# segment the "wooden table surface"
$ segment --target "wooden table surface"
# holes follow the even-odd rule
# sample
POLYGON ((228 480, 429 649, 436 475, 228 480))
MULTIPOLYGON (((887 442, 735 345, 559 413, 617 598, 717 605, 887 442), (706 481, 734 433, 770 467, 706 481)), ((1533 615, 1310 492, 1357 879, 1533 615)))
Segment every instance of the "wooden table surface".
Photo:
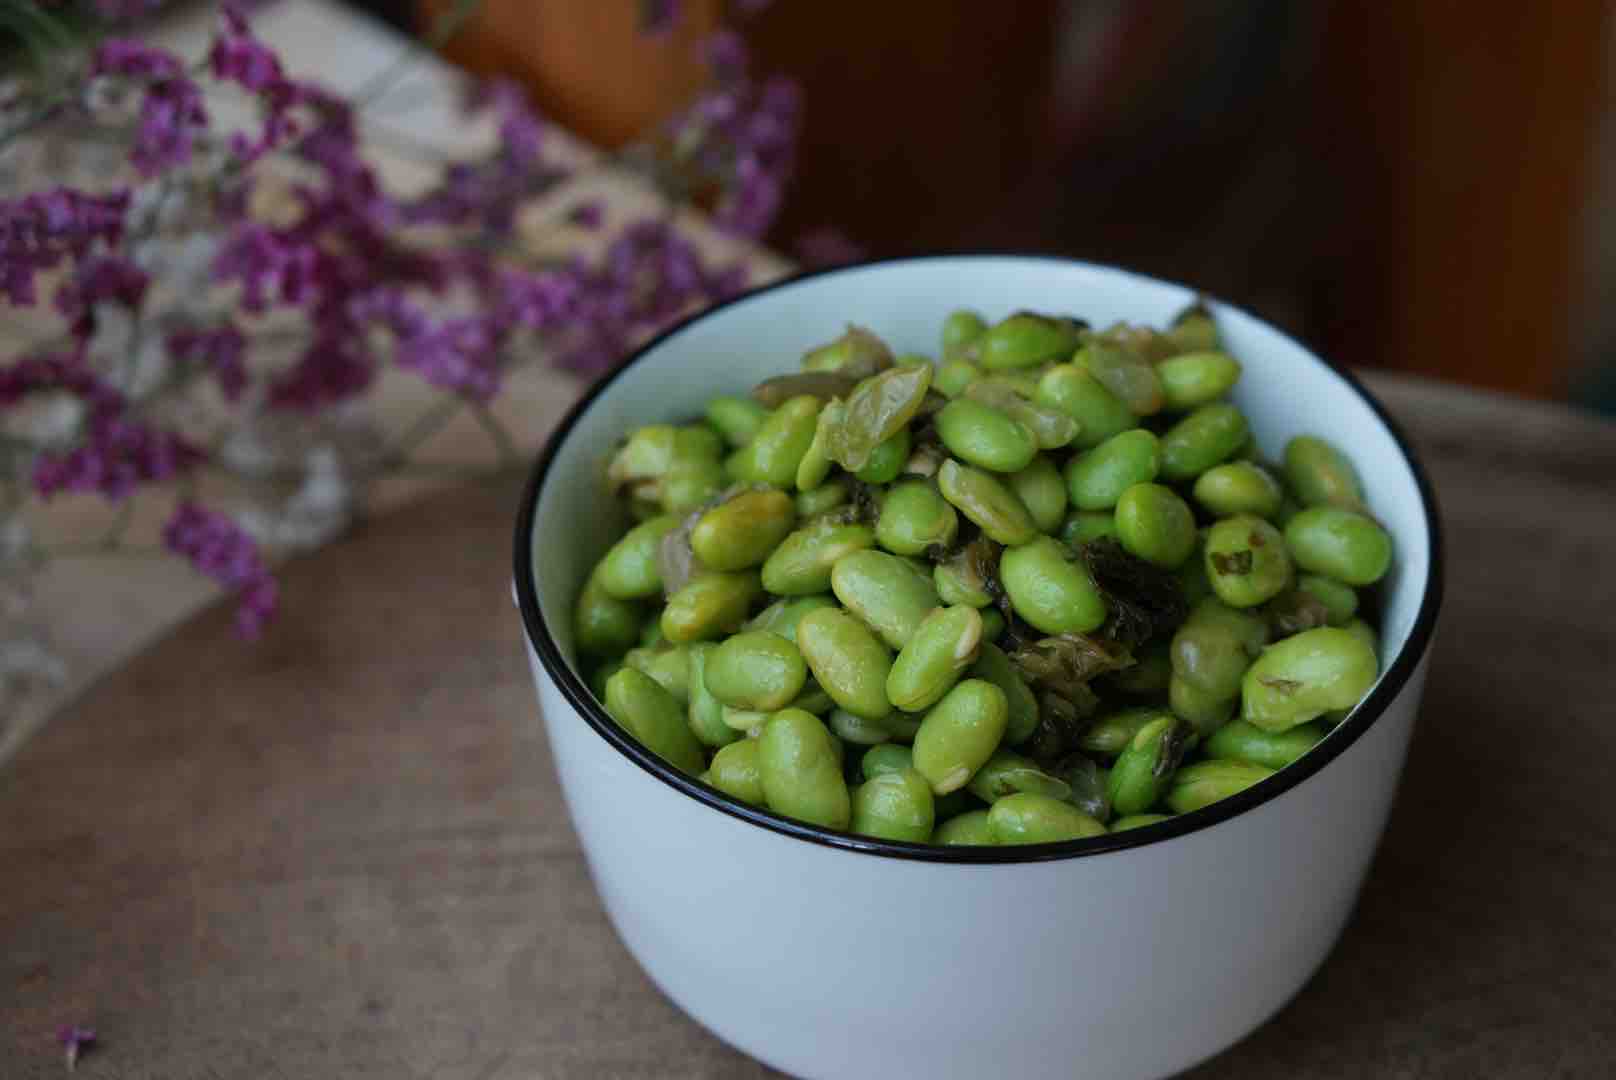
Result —
MULTIPOLYGON (((519 478, 509 476, 383 517, 286 571, 283 620, 257 648, 236 643, 227 608, 208 611, 104 681, 28 743, 0 780, 0 1077, 18 1080, 62 1075, 56 1028, 74 1022, 96 1027, 102 1044, 79 1064, 80 1076, 180 1080, 207 1077, 741 1077, 767 1074, 686 1019, 647 982, 604 921, 556 787, 508 596, 508 549, 519 478)), ((1445 508, 1450 559, 1446 611, 1399 803, 1351 926, 1315 980, 1272 1023, 1193 1075, 1200 1078, 1608 1076, 1616 1057, 1616 729, 1611 702, 1616 635, 1616 430, 1549 409, 1414 383, 1377 383, 1423 445, 1445 508)))

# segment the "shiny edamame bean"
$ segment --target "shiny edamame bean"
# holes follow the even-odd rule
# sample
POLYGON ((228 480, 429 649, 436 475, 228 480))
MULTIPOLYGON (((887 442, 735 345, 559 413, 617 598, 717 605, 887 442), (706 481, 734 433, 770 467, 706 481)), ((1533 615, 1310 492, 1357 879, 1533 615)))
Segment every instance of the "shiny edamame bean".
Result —
POLYGON ((720 396, 709 400, 705 413, 708 421, 732 448, 738 448, 750 442, 768 416, 768 409, 751 398, 720 396))
POLYGON ((763 806, 765 802, 759 754, 761 743, 759 739, 741 739, 721 747, 716 753, 709 768, 707 782, 713 787, 738 800, 754 806, 763 806))
POLYGON ((613 719, 646 748, 679 769, 693 776, 704 772, 704 756, 700 745, 688 725, 684 709, 674 697, 653 679, 632 667, 623 667, 606 680, 606 709, 613 719))
POLYGON ((1279 770, 1301 757, 1325 736, 1327 730, 1318 722, 1302 724, 1280 732, 1267 731, 1242 720, 1229 723, 1208 738, 1202 746, 1206 756, 1213 759, 1244 761, 1279 770))
POLYGON ((939 367, 932 387, 947 398, 957 397, 973 382, 982 377, 982 371, 966 359, 948 360, 939 367))
POLYGON ((857 471, 856 478, 864 483, 878 485, 890 483, 900 475, 910 456, 911 448, 911 438, 908 428, 901 428, 894 434, 876 446, 865 466, 857 471))
POLYGON ((906 712, 918 712, 936 703, 958 680, 962 672, 976 660, 982 637, 982 619, 978 610, 967 605, 935 609, 925 617, 898 653, 887 678, 886 694, 893 707, 906 712))
POLYGON ((656 648, 643 647, 631 650, 623 658, 624 664, 650 676, 666 689, 683 705, 688 701, 688 683, 689 663, 688 654, 683 646, 663 646, 656 648))
POLYGON ((846 408, 842 400, 831 400, 820 411, 816 419, 814 435, 796 467, 795 481, 798 491, 804 493, 817 490, 828 478, 835 463, 831 458, 829 445, 835 431, 845 418, 846 408))
POLYGON ((821 402, 812 395, 799 395, 784 402, 765 419, 750 441, 730 456, 727 468, 741 481, 787 489, 794 486, 799 465, 814 439, 821 402))
POLYGON ((991 683, 978 679, 966 679, 956 684, 927 714, 914 738, 913 751, 914 768, 930 783, 934 794, 942 795, 964 788, 971 777, 991 756, 1003 737, 1007 723, 1008 707, 1004 693, 991 683))
POLYGON ((1169 488, 1155 483, 1140 483, 1126 489, 1118 500, 1114 515, 1118 540, 1129 553, 1168 570, 1180 566, 1192 553, 1196 544, 1196 526, 1193 512, 1181 497, 1169 488))
POLYGON ((1069 513, 1061 527, 1060 540, 1072 548, 1101 538, 1117 538, 1116 515, 1111 511, 1078 511, 1069 513))
POLYGON ((1078 747, 1087 753, 1107 757, 1119 755, 1143 727, 1155 720, 1171 717, 1171 713, 1159 707, 1148 706, 1124 709, 1104 715, 1093 722, 1078 740, 1078 747))
POLYGON ((1292 438, 1286 445, 1283 456, 1285 477, 1292 491, 1303 506, 1334 506, 1359 512, 1365 509, 1364 497, 1356 472, 1348 458, 1326 440, 1315 436, 1303 435, 1292 438))
POLYGON ((701 506, 720 493, 727 484, 727 477, 721 463, 716 460, 677 460, 669 469, 663 480, 662 508, 673 514, 681 516, 701 506))
POLYGON ((952 544, 958 533, 958 514, 932 483, 926 480, 912 480, 895 484, 888 491, 875 526, 875 537, 880 546, 895 554, 905 556, 920 556, 935 546, 945 547, 952 544))
POLYGON ((734 631, 744 622, 751 607, 764 594, 756 571, 727 572, 713 572, 698 576, 670 596, 660 616, 661 629, 668 641, 678 644, 713 638, 734 631))
POLYGON ((941 354, 945 360, 951 359, 967 346, 977 341, 987 331, 987 324, 980 314, 968 309, 959 309, 952 312, 945 318, 941 328, 940 341, 941 354))
POLYGON ((1169 820, 1171 815, 1155 813, 1142 813, 1119 818, 1110 824, 1109 831, 1113 833, 1122 832, 1169 820))
POLYGON ((1106 603, 1082 563, 1074 560, 1069 549, 1049 537, 1039 537, 1031 542, 1006 549, 1000 559, 1000 578, 1015 613, 1045 634, 1087 633, 1101 627, 1107 615, 1106 603))
POLYGON ((635 602, 615 598, 600 585, 597 570, 589 576, 575 606, 573 623, 575 642, 581 654, 602 657, 618 657, 634 646, 639 638, 643 611, 635 602))
POLYGON ((1213 351, 1194 351, 1167 358, 1156 365, 1155 369, 1161 383, 1165 410, 1186 411, 1215 401, 1225 395, 1239 379, 1242 369, 1238 361, 1224 353, 1213 351))
POLYGON ((1295 635, 1271 645, 1248 669, 1242 681, 1242 719, 1266 731, 1278 732, 1303 724, 1329 711, 1354 708, 1368 691, 1378 675, 1378 660, 1373 649, 1359 636, 1346 629, 1321 627, 1295 635))
POLYGON ((1064 800, 1071 792, 1071 787, 1064 780, 1046 773, 1030 758, 1001 747, 974 773, 966 789, 983 801, 991 804, 1000 798, 1020 792, 1030 792, 1064 800))
POLYGON ((1219 729, 1233 717, 1239 696, 1224 698, 1218 697, 1175 675, 1169 681, 1169 704, 1173 714, 1190 726, 1201 736, 1205 736, 1219 729))
POLYGON ((1285 527, 1284 539, 1291 555, 1302 569, 1355 586, 1369 585, 1379 580, 1391 566, 1392 548, 1389 534, 1373 520, 1356 512, 1329 506, 1313 506, 1298 512, 1285 527))
POLYGON ((1169 646, 1158 641, 1146 645, 1136 656, 1133 664, 1110 675, 1110 683, 1118 690, 1125 694, 1136 696, 1160 697, 1166 693, 1172 672, 1169 646))
POLYGON ((851 819, 851 800, 842 772, 838 744, 817 717, 801 710, 785 709, 770 717, 759 738, 760 780, 767 806, 778 813, 827 828, 846 829, 851 819))
POLYGON ((799 519, 805 521, 842 506, 847 503, 849 496, 847 487, 842 483, 820 484, 811 490, 800 490, 795 500, 796 511, 799 519))
POLYGON ((1354 617, 1358 608, 1358 595, 1351 586, 1318 574, 1302 574, 1297 577, 1296 587, 1317 599, 1326 608, 1329 624, 1335 626, 1344 625, 1354 617))
POLYGON ((1274 770, 1252 763, 1233 761, 1207 760, 1185 766, 1177 772, 1166 798, 1167 806, 1176 813, 1188 813, 1243 791, 1273 774, 1274 770))
POLYGON ((1026 844, 1056 842, 1102 835, 1107 831, 1104 825, 1071 805, 1046 795, 1019 793, 1000 798, 987 812, 987 823, 998 844, 1026 844))
POLYGON ((794 643, 779 634, 758 630, 738 633, 724 640, 706 659, 704 680, 707 690, 721 703, 742 709, 773 711, 787 707, 804 687, 807 677, 806 665, 794 643))
POLYGON ((1190 731, 1174 716, 1165 716, 1152 720, 1139 730, 1120 754, 1109 775, 1107 788, 1113 811, 1122 816, 1141 813, 1157 803, 1165 792, 1182 758, 1190 731))
POLYGON ((1190 480, 1234 455, 1248 438, 1249 430, 1245 416, 1233 405, 1218 403, 1199 407, 1179 421, 1160 438, 1161 474, 1174 482, 1190 480))
POLYGON ((820 609, 807 614, 798 625, 797 644, 816 681, 827 691, 840 707, 865 719, 879 721, 892 712, 893 707, 886 697, 886 682, 892 666, 892 654, 864 625, 847 613, 836 609, 820 609))
POLYGON ((713 570, 736 571, 760 565, 792 530, 795 522, 795 505, 791 496, 779 490, 760 490, 743 492, 708 511, 697 520, 690 533, 691 549, 704 565, 713 570))
POLYGON ((1068 461, 1064 475, 1071 504, 1079 510, 1100 510, 1113 508, 1123 492, 1133 485, 1154 481, 1161 467, 1161 453, 1157 437, 1149 431, 1136 429, 1125 431, 1068 461))
POLYGON ((841 709, 832 709, 828 714, 827 723, 832 733, 845 743, 857 746, 874 746, 888 743, 893 734, 885 721, 872 721, 841 709))
POLYGON ((832 572, 831 587, 836 597, 847 609, 878 634, 888 646, 899 650, 912 640, 928 614, 938 606, 939 599, 929 574, 917 574, 899 557, 877 550, 862 550, 848 555, 837 562, 832 572))
POLYGON ((853 792, 850 831, 856 834, 884 839, 924 843, 930 839, 934 828, 935 811, 933 794, 925 779, 912 769, 886 773, 868 779, 853 792))
POLYGON ((1040 535, 1030 512, 1013 491, 988 472, 961 464, 951 459, 944 462, 937 472, 938 487, 944 498, 991 539, 999 543, 1009 545, 1025 543, 1040 535))
POLYGON ((1038 452, 1038 443, 1032 431, 1002 411, 965 396, 952 399, 934 418, 938 434, 946 448, 957 457, 972 465, 995 472, 1012 473, 1026 467, 1038 452))
POLYGON ((776 596, 804 596, 823 593, 830 589, 833 569, 836 563, 853 552, 873 548, 876 539, 874 530, 863 524, 845 524, 831 518, 810 523, 788 535, 764 562, 761 571, 762 586, 776 596))
POLYGON ((1074 355, 1073 363, 1085 368, 1095 379, 1137 416, 1151 416, 1162 408, 1165 401, 1163 387, 1155 368, 1132 351, 1103 341, 1093 341, 1074 355))
POLYGON ((744 624, 742 630, 766 630, 777 634, 795 643, 797 626, 803 616, 813 610, 838 607, 833 597, 821 594, 777 600, 744 624))
POLYGON ((1026 741, 1037 727, 1039 716, 1037 699, 1007 655, 997 646, 986 639, 982 645, 977 659, 968 672, 969 677, 984 680, 998 687, 1005 696, 1007 705, 1007 723, 1003 741, 1007 746, 1016 746, 1026 741))
POLYGON ((866 751, 861 759, 860 767, 862 774, 866 780, 885 774, 911 770, 913 766, 912 751, 908 746, 888 742, 872 747, 866 751))
POLYGON ((1079 333, 1077 325, 1069 320, 1045 316, 1028 312, 1017 312, 989 328, 973 342, 977 363, 986 371, 1001 371, 1034 366, 1049 361, 1069 356, 1078 344, 1079 333))
POLYGON ((1091 449, 1115 436, 1138 426, 1138 419, 1126 405, 1096 380, 1088 371, 1071 364, 1059 364, 1051 368, 1040 378, 1034 399, 1038 404, 1057 409, 1074 420, 1079 426, 1071 444, 1078 449, 1091 449))
POLYGON ((688 671, 687 720, 692 731, 700 742, 709 747, 722 747, 739 739, 742 735, 723 722, 723 704, 706 688, 705 673, 707 659, 717 646, 710 642, 700 642, 686 647, 688 671))
POLYGON ((635 599, 656 596, 663 590, 658 561, 658 548, 664 536, 678 526, 679 518, 671 513, 654 517, 635 526, 607 551, 596 572, 597 583, 611 596, 621 599, 635 599))
POLYGON ((1038 529, 1046 533, 1053 533, 1060 527, 1067 508, 1067 493, 1065 483, 1058 469, 1050 458, 1040 454, 1025 468, 1009 476, 1010 487, 1027 509, 1038 529))
POLYGON ((1226 605, 1242 608, 1253 607, 1278 595, 1290 584, 1293 570, 1285 539, 1275 527, 1263 519, 1250 515, 1238 515, 1218 521, 1210 529, 1205 540, 1203 564, 1213 591, 1226 605))
POLYGON ((1206 701, 1232 700, 1239 692, 1244 674, 1266 643, 1268 632, 1266 623, 1260 616, 1245 610, 1230 608, 1214 598, 1199 603, 1172 637, 1170 648, 1172 675, 1193 687, 1206 701))
POLYGON ((1193 494, 1197 502, 1212 513, 1221 517, 1239 514, 1250 514, 1270 519, 1279 509, 1284 492, 1278 482, 1265 468, 1248 461, 1234 461, 1212 467, 1200 475, 1194 483, 1193 494))
POLYGON ((999 842, 988 820, 988 811, 984 809, 966 812, 945 820, 935 828, 931 842, 943 846, 993 846, 999 842))
POLYGON ((996 607, 982 609, 983 631, 982 636, 985 642, 996 641, 1007 627, 1005 618, 996 607))

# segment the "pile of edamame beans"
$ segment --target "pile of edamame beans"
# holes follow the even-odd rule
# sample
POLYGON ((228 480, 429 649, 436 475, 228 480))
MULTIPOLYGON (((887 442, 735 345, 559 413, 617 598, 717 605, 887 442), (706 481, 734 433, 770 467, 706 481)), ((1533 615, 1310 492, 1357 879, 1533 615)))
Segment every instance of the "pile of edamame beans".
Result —
POLYGON ((1162 329, 1120 324, 1097 331, 1074 319, 1021 311, 991 325, 969 310, 946 318, 938 358, 898 355, 860 327, 804 355, 800 370, 708 403, 704 418, 634 430, 611 459, 607 481, 637 521, 593 569, 576 603, 575 635, 595 692, 620 726, 665 761, 734 799, 819 826, 879 838, 952 846, 1055 842, 1137 827, 1205 806, 1258 783, 1306 753, 1365 695, 1379 674, 1375 634, 1359 615, 1360 593, 1388 572, 1393 542, 1368 511, 1355 469, 1340 449, 1312 436, 1292 438, 1279 461, 1264 460, 1230 394, 1242 372, 1199 303, 1162 329))

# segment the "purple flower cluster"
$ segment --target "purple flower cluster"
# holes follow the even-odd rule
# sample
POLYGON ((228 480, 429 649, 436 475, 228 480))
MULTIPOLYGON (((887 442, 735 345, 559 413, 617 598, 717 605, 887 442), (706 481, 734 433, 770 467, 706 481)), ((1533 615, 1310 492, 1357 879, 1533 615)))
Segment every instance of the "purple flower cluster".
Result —
POLYGON ((248 376, 244 358, 246 346, 245 336, 233 324, 226 324, 208 329, 187 329, 171 332, 166 342, 169 353, 176 361, 203 366, 211 370, 225 398, 232 402, 240 400, 247 386, 248 376))
POLYGON ((37 491, 46 498, 62 492, 96 492, 115 501, 126 497, 143 483, 163 482, 204 460, 200 450, 179 434, 150 427, 118 411, 93 409, 85 442, 62 455, 42 455, 35 464, 32 480, 37 491))
POLYGON ((164 529, 163 540, 168 549, 188 559, 197 570, 239 594, 240 602, 236 615, 237 630, 244 637, 255 640, 275 612, 278 599, 277 584, 265 566, 257 545, 247 533, 227 517, 187 501, 180 504, 164 529))
POLYGON ((95 256, 79 261, 71 278, 57 290, 54 299, 55 307, 70 322, 73 335, 80 340, 88 339, 95 327, 94 306, 100 302, 113 302, 133 310, 139 308, 149 285, 149 275, 123 255, 109 254, 95 256))
POLYGON ((190 159, 196 135, 207 127, 208 119, 199 86, 185 74, 183 63, 173 54, 132 39, 117 38, 106 41, 97 48, 91 62, 91 74, 101 76, 117 76, 145 81, 138 128, 129 158, 141 176, 155 176, 169 168, 186 164, 190 159))
POLYGON ((39 272, 53 269, 66 258, 82 259, 97 242, 109 247, 120 241, 131 196, 126 190, 99 197, 63 187, 10 200, 0 200, 0 296, 18 306, 32 305, 37 299, 34 279, 39 272))
POLYGON ((713 209, 714 222, 730 232, 759 238, 776 218, 795 165, 795 145, 801 122, 801 92, 796 82, 778 75, 759 82, 752 76, 749 52, 742 38, 732 31, 722 31, 706 42, 706 57, 718 84, 673 121, 670 134, 673 145, 694 147, 694 165, 720 185, 719 199, 713 209))

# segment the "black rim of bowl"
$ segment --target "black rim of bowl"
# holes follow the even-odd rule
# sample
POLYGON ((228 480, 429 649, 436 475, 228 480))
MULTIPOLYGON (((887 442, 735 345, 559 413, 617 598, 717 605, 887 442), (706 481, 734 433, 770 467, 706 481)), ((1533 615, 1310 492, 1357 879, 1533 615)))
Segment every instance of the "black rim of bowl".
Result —
POLYGON ((1368 697, 1318 747, 1271 778, 1209 806, 1144 827, 1072 841, 1001 847, 949 847, 864 837, 812 825, 736 801, 664 762, 616 724, 567 662, 540 614, 530 553, 538 499, 562 443, 602 394, 657 346, 694 323, 719 316, 726 308, 772 291, 791 288, 812 279, 879 266, 968 258, 1049 262, 1125 274, 1155 284, 1174 284, 1118 268, 1057 256, 978 253, 974 255, 938 255, 877 259, 800 274, 728 299, 676 323, 639 347, 617 368, 593 385, 563 417, 537 458, 521 501, 515 533, 514 576, 519 609, 527 638, 562 695, 604 741, 657 780, 719 812, 785 836, 849 852, 940 863, 1000 864, 1037 862, 1117 852, 1153 844, 1220 824, 1282 795, 1319 772, 1369 730, 1406 685, 1428 649, 1442 600, 1444 571, 1440 516, 1428 474, 1402 429, 1356 378, 1264 321, 1245 314, 1300 347, 1362 398, 1393 438, 1415 477, 1430 539, 1429 571, 1419 611, 1409 637, 1368 697))

